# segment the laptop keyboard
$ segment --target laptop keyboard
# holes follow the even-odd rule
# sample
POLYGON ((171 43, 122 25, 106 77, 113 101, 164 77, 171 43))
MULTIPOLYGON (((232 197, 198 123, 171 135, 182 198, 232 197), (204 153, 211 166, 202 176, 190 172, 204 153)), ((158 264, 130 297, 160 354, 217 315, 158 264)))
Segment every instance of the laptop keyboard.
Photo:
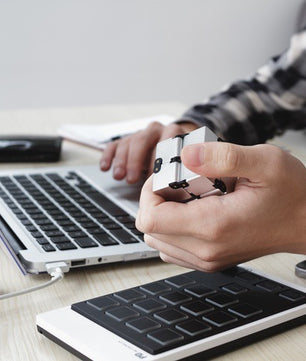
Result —
MULTIPOLYGON (((306 294, 246 270, 240 267, 236 267, 226 271, 212 274, 196 271, 121 291, 74 304, 70 307, 75 311, 151 354, 158 354, 162 352, 242 326, 306 303, 306 294)), ((305 324, 305 315, 301 323, 305 324)))
POLYGON ((143 241, 143 234, 135 228, 135 219, 103 194, 97 190, 76 173, 70 172, 65 179, 57 173, 22 175, 0 177, 0 197, 11 210, 42 250, 46 252, 62 251, 80 248, 103 247, 115 246, 121 244, 139 243, 143 241))

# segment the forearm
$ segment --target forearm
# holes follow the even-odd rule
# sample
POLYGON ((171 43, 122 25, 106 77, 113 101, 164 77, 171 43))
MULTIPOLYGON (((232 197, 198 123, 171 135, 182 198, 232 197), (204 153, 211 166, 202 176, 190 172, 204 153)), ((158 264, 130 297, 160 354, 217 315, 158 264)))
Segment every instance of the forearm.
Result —
POLYGON ((179 120, 189 121, 201 126, 206 125, 223 138, 231 142, 242 144, 253 144, 262 143, 287 129, 301 129, 306 127, 306 30, 292 37, 290 48, 279 57, 272 60, 258 71, 251 79, 237 82, 233 84, 224 91, 212 97, 206 101, 192 106, 179 120))

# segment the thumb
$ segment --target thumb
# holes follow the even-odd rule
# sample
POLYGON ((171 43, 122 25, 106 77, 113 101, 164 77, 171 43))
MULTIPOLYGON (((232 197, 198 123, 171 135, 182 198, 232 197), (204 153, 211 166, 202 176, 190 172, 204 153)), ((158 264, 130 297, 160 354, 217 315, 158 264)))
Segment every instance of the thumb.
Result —
POLYGON ((184 165, 189 169, 195 173, 209 177, 244 177, 255 180, 263 178, 263 169, 270 169, 264 165, 270 163, 269 157, 271 152, 276 148, 270 145, 241 146, 228 143, 214 142, 208 142, 206 143, 196 144, 187 146, 182 149, 181 158, 184 165))

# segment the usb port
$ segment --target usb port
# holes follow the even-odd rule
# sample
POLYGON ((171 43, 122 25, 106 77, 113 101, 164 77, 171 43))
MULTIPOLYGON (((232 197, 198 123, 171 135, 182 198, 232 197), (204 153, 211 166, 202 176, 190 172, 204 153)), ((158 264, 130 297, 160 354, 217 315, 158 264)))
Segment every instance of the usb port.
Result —
POLYGON ((86 264, 86 260, 84 259, 80 260, 71 261, 71 267, 75 267, 84 265, 86 264))

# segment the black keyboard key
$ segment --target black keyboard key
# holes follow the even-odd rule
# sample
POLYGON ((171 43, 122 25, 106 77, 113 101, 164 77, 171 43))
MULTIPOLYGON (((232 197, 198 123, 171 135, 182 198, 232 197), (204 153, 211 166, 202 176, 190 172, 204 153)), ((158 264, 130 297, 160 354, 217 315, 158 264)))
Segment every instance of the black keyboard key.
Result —
POLYGON ((236 277, 245 281, 253 283, 258 282, 263 279, 262 277, 253 273, 249 272, 244 272, 237 274, 237 276, 236 277))
POLYGON ((164 346, 172 345, 181 341, 185 338, 180 334, 170 329, 161 329, 148 334, 148 338, 149 338, 164 346))
POLYGON ((159 320, 169 325, 171 325, 187 319, 188 319, 188 316, 187 315, 183 313, 173 309, 169 309, 169 310, 162 311, 154 314, 154 317, 159 320))
POLYGON ((121 229, 121 226, 117 223, 114 222, 110 223, 104 224, 104 228, 108 230, 114 230, 121 229))
POLYGON ((92 239, 88 237, 83 237, 85 238, 76 238, 75 241, 78 245, 79 247, 84 248, 98 247, 97 243, 92 240, 92 239))
POLYGON ((116 229, 114 230, 110 230, 110 233, 122 243, 124 244, 137 243, 140 241, 137 239, 132 235, 123 229, 116 229))
POLYGON ((56 244, 57 243, 63 243, 69 241, 68 237, 64 235, 62 236, 56 237, 52 237, 50 238, 52 242, 56 244))
POLYGON ((64 233, 60 231, 48 231, 46 232, 45 232, 48 237, 59 237, 64 236, 64 233))
POLYGON ((159 282, 154 282, 140 287, 140 289, 145 291, 152 295, 158 295, 166 292, 171 290, 171 287, 164 282, 161 282, 157 281, 159 282))
POLYGON ((208 325, 202 322, 195 320, 188 320, 190 321, 186 321, 175 326, 175 328, 182 332, 187 334, 191 336, 196 336, 204 333, 211 330, 211 327, 208 325))
POLYGON ((43 234, 39 232, 35 231, 37 232, 31 232, 31 235, 35 238, 39 238, 43 237, 43 234))
POLYGON ((87 301, 87 304, 91 306, 100 311, 102 311, 108 308, 121 305, 120 304, 120 303, 113 299, 113 298, 105 296, 106 297, 101 296, 103 297, 98 297, 87 301))
POLYGON ((202 316, 202 319, 218 327, 222 327, 229 324, 233 323, 237 321, 237 318, 223 311, 218 311, 208 315, 202 316))
POLYGON ((88 188, 86 190, 84 186, 79 188, 84 191, 86 195, 90 198, 96 203, 101 206, 103 210, 104 210, 108 213, 114 216, 124 216, 128 215, 126 212, 110 200, 108 198, 97 191, 91 191, 87 193, 88 188))
POLYGON ((116 218, 119 222, 124 223, 131 223, 135 225, 135 218, 129 215, 125 215, 123 216, 117 216, 116 218))
POLYGON ((201 301, 194 301, 181 306, 180 305, 180 309, 189 313, 193 315, 194 316, 199 316, 212 311, 214 310, 214 307, 213 306, 201 301))
POLYGON ((191 301, 192 299, 191 297, 185 294, 178 292, 172 292, 170 293, 169 293, 159 296, 159 298, 165 301, 169 304, 173 305, 177 305, 181 304, 185 302, 191 301))
POLYGON ((50 244, 48 240, 44 238, 37 238, 36 240, 38 244, 43 245, 50 244))
POLYGON ((39 230, 32 224, 34 223, 29 223, 31 224, 26 225, 26 229, 30 232, 35 232, 39 230))
POLYGON ((106 315, 111 317, 117 321, 121 322, 124 321, 140 316, 140 314, 134 310, 128 307, 124 306, 122 307, 120 307, 109 310, 105 312, 106 315))
POLYGON ((60 243, 56 244, 56 245, 58 249, 64 251, 62 250, 67 250, 76 249, 77 247, 71 242, 63 242, 65 243, 60 243))
POLYGON ((284 291, 280 293, 279 292, 279 296, 288 300, 293 301, 299 301, 305 299, 305 294, 296 290, 289 289, 289 290, 284 291))
POLYGON ((216 306, 223 308, 228 306, 239 302, 240 301, 236 298, 232 296, 225 294, 220 294, 220 293, 215 295, 209 296, 206 299, 206 301, 216 306))
POLYGON ((84 222, 83 224, 82 222, 82 227, 84 227, 86 229, 96 228, 97 226, 98 225, 94 222, 84 222))
POLYGON ((133 306, 137 308, 139 310, 143 312, 148 313, 155 312, 166 308, 166 305, 153 299, 147 299, 149 300, 138 301, 140 302, 133 303, 133 306))
POLYGON ((55 231, 59 229, 53 224, 47 224, 49 225, 44 225, 40 226, 41 230, 46 231, 55 231))
POLYGON ((191 279, 186 276, 182 275, 178 275, 167 279, 165 282, 169 284, 178 288, 185 286, 190 285, 195 283, 195 281, 191 279))
POLYGON ((237 283, 232 283, 227 285, 226 285, 222 287, 222 289, 235 295, 236 295, 247 292, 248 290, 249 289, 237 283))
POLYGON ((190 294, 199 298, 206 297, 204 296, 210 295, 216 293, 216 290, 214 289, 209 288, 206 286, 202 284, 197 284, 197 285, 189 287, 184 289, 184 291, 190 294))
POLYGON ((140 333, 145 333, 161 327, 161 325, 157 322, 147 317, 144 317, 142 318, 127 322, 126 325, 132 329, 140 333))
POLYGON ((127 302, 125 303, 131 302, 142 299, 146 298, 146 296, 142 293, 136 290, 132 290, 134 289, 130 290, 126 290, 115 293, 114 292, 114 296, 122 301, 127 302))
POLYGON ((98 233, 93 235, 94 239, 98 241, 102 246, 108 246, 117 245, 119 244, 116 240, 106 233, 98 233))
POLYGON ((82 231, 71 231, 73 232, 68 232, 69 236, 74 239, 77 238, 86 237, 86 233, 82 231))
POLYGON ((276 282, 269 280, 264 280, 264 281, 257 283, 256 286, 266 291, 271 292, 278 292, 284 289, 285 288, 276 282))
POLYGON ((51 252, 55 251, 55 248, 50 244, 44 244, 43 246, 42 244, 42 249, 47 252, 51 252))
POLYGON ((248 304, 243 303, 245 304, 240 304, 229 308, 228 310, 234 314, 244 318, 248 318, 261 313, 263 312, 263 310, 255 306, 248 304))

